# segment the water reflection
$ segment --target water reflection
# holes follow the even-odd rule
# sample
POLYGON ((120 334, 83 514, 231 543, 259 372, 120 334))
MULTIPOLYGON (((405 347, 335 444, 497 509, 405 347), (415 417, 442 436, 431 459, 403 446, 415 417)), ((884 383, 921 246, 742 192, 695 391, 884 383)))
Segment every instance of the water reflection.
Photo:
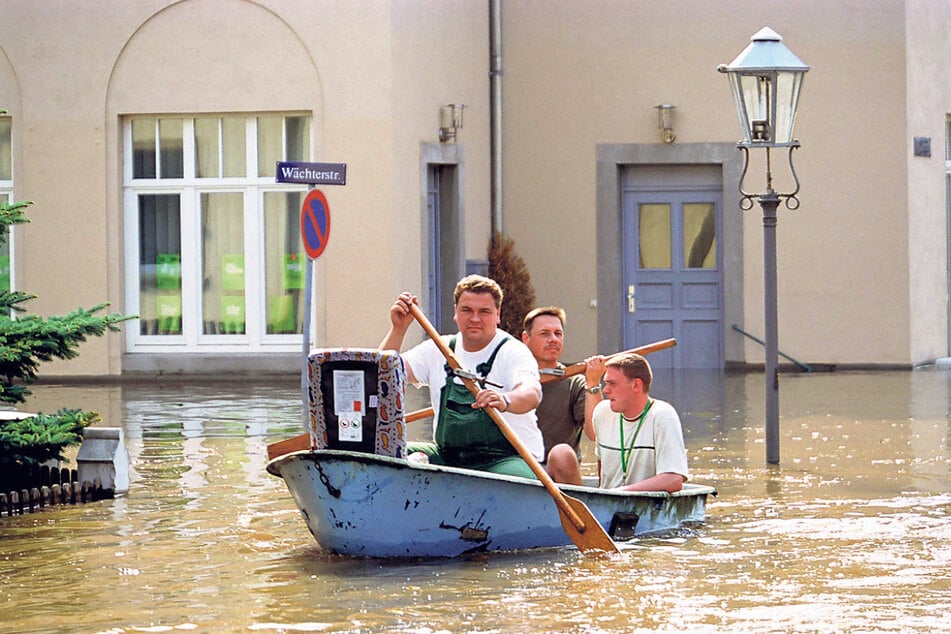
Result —
MULTIPOLYGON (((347 559, 323 554, 310 537, 282 482, 264 473, 266 444, 300 432, 300 393, 297 385, 146 385, 38 387, 29 409, 51 411, 66 406, 100 410, 106 425, 123 425, 131 461, 129 495, 113 500, 0 520, 0 632, 319 631, 407 632, 460 631, 535 632, 741 631, 746 632, 943 631, 951 614, 951 435, 949 427, 950 372, 933 371, 783 375, 781 389, 781 466, 765 466, 762 374, 668 373, 657 377, 653 394, 675 403, 682 414, 694 481, 715 485, 721 494, 709 504, 709 521, 699 529, 625 544, 621 557, 595 559, 568 548, 450 561, 392 562, 347 559)), ((413 437, 426 437, 427 426, 411 426, 413 437)), ((410 392, 410 409, 423 405, 420 395, 410 392)), ((589 446, 585 470, 594 471, 589 446)))

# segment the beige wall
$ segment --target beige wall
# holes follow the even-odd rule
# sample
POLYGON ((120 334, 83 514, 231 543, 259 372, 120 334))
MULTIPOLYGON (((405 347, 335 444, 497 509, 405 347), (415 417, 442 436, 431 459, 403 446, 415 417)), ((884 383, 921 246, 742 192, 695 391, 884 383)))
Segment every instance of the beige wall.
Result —
MULTIPOLYGON (((394 192, 391 221, 394 225, 385 240, 393 249, 393 270, 379 282, 377 293, 362 300, 360 318, 366 321, 364 345, 376 346, 388 328, 388 309, 399 292, 409 290, 422 296, 425 288, 421 260, 428 257, 423 240, 425 206, 421 205, 421 191, 425 184, 420 179, 421 144, 438 142, 439 110, 442 104, 465 103, 463 127, 458 133, 457 141, 461 146, 463 161, 460 177, 466 241, 464 246, 467 257, 485 258, 490 230, 489 203, 489 162, 488 3, 457 0, 452 2, 394 2, 391 26, 393 35, 395 121, 393 143, 397 155, 395 168, 389 176, 394 192)), ((341 327, 337 346, 352 340, 352 328, 341 327)), ((414 329, 408 334, 407 343, 425 338, 421 329, 414 329)))
MULTIPOLYGON (((717 64, 729 62, 765 24, 783 35, 785 43, 812 68, 805 80, 796 134, 804 146, 794 156, 802 185, 800 210, 781 210, 778 230, 780 348, 792 356, 819 363, 906 364, 942 355, 946 337, 937 332, 924 336, 930 344, 911 347, 910 277, 908 192, 910 132, 907 127, 905 25, 903 2, 759 1, 720 3, 595 1, 580 12, 573 3, 515 2, 505 6, 505 179, 506 225, 531 269, 539 303, 563 304, 571 318, 565 356, 578 359, 596 349, 596 311, 588 303, 595 296, 596 272, 594 148, 599 143, 659 144, 655 104, 676 104, 677 144, 731 141, 739 137, 727 81, 715 71, 717 64)), ((762 334, 762 225, 758 207, 743 217, 742 282, 745 330, 762 334)), ((945 328, 947 283, 944 266, 929 261, 916 276, 925 279, 929 318, 936 331, 945 328)), ((932 215, 922 221, 945 251, 942 220, 943 188, 930 185, 932 215)), ((946 104, 928 101, 929 133, 939 145, 946 104)), ((945 10, 932 1, 913 6, 945 20, 920 35, 932 42, 948 24, 945 10)), ((948 59, 922 55, 922 76, 948 66, 948 59)), ((748 341, 738 362, 762 360, 762 348, 748 341)))
POLYGON ((948 277, 948 234, 934 229, 945 226, 948 211, 945 187, 945 119, 951 111, 951 37, 951 3, 935 0, 914 0, 909 2, 906 16, 908 121, 905 140, 908 159, 908 233, 909 267, 910 359, 914 361, 948 356, 949 349, 943 344, 948 334, 948 277), (931 157, 913 157, 913 141, 915 137, 931 138, 931 157))
MULTIPOLYGON (((315 307, 319 323, 316 343, 331 346, 375 346, 386 330, 388 306, 400 289, 421 289, 419 144, 437 140, 439 105, 456 101, 469 105, 463 138, 469 134, 464 195, 472 247, 483 258, 488 236, 488 125, 486 4, 466 1, 392 2, 189 0, 182 2, 77 2, 64 8, 57 2, 25 2, 0 6, 0 48, 10 58, 9 70, 0 65, 0 98, 15 118, 17 197, 36 200, 28 229, 20 232, 16 255, 18 286, 40 296, 31 307, 37 314, 58 314, 108 298, 116 310, 125 311, 123 265, 121 116, 131 113, 302 111, 312 114, 315 161, 348 162, 348 185, 325 189, 332 211, 332 240, 317 266, 315 307)), ((78 361, 45 364, 44 375, 119 373, 124 337, 113 334, 84 344, 78 361)))
MULTIPOLYGON (((948 354, 946 201, 943 153, 945 117, 950 110, 951 6, 943 0, 732 0, 721 2, 630 0, 520 0, 503 3, 504 226, 529 266, 540 303, 564 305, 569 313, 568 359, 578 359, 598 350, 598 287, 596 149, 601 143, 638 148, 659 144, 655 104, 674 103, 677 146, 732 143, 738 136, 729 89, 715 66, 730 61, 762 25, 772 26, 812 69, 806 77, 797 131, 803 147, 794 155, 802 186, 800 210, 780 210, 778 234, 780 350, 810 363, 911 365, 948 354), (932 158, 912 157, 914 136, 932 137, 932 158)), ((467 105, 459 141, 466 258, 484 259, 490 231, 488 1, 478 0, 202 0, 78 1, 65 4, 48 0, 0 3, 0 104, 13 113, 16 198, 34 200, 30 224, 16 233, 17 286, 40 296, 30 307, 39 314, 60 314, 107 299, 117 311, 131 311, 124 304, 120 118, 127 113, 297 111, 312 113, 314 160, 348 163, 348 185, 325 188, 333 212, 332 239, 317 267, 318 344, 332 346, 374 346, 387 326, 386 309, 398 291, 423 289, 421 147, 436 142, 439 105, 458 101, 467 105)), ((726 207, 739 235, 726 282, 744 329, 762 334, 762 227, 758 209, 746 212, 726 207)), ((124 337, 113 334, 84 344, 79 360, 44 365, 42 374, 114 374, 120 372, 124 337)), ((757 363, 763 350, 749 341, 728 341, 728 360, 757 363)))

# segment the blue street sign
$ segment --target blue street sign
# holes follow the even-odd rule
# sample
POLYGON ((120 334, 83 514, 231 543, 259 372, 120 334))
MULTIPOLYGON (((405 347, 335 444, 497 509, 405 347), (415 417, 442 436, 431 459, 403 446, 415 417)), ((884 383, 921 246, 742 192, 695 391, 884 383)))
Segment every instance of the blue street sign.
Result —
POLYGON ((276 162, 276 182, 293 183, 300 183, 314 185, 345 185, 347 164, 341 163, 280 162, 276 162))

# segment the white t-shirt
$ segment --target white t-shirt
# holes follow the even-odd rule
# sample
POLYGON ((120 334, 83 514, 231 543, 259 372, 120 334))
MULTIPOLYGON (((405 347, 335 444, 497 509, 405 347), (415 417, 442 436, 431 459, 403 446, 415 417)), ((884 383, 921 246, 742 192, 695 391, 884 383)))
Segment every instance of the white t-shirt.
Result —
POLYGON ((689 478, 687 459, 681 423, 676 411, 669 403, 656 399, 651 399, 652 405, 644 417, 639 432, 637 430, 640 417, 630 421, 611 409, 609 400, 602 400, 594 409, 592 419, 596 435, 595 454, 601 462, 600 487, 613 488, 642 481, 660 473, 673 472, 689 478), (623 469, 621 449, 621 420, 623 424, 624 453, 627 464, 627 473, 623 469))
MULTIPOLYGON (((506 392, 521 384, 532 384, 541 395, 541 387, 537 363, 527 346, 513 337, 501 347, 486 378, 504 386, 500 389, 490 385, 485 387, 506 392)), ((447 360, 432 340, 429 339, 402 353, 404 363, 414 376, 418 387, 429 386, 430 398, 434 413, 434 433, 439 419, 440 395, 446 379, 445 365, 447 360)), ((543 437, 537 426, 535 410, 522 414, 501 412, 504 419, 538 460, 542 460, 544 455, 543 437)), ((461 335, 456 335, 455 355, 463 369, 474 372, 479 364, 486 362, 503 338, 510 335, 499 329, 491 342, 481 350, 474 352, 464 351, 461 335)), ((450 336, 442 336, 443 341, 448 345, 450 336)), ((454 381, 463 384, 457 376, 454 381)))

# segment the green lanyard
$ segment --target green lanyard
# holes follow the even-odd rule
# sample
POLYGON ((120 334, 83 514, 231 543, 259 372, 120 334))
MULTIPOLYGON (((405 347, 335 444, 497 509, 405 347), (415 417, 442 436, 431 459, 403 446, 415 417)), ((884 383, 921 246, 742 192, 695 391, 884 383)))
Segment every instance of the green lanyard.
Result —
POLYGON ((654 402, 648 399, 647 403, 638 420, 634 436, 631 441, 629 446, 625 449, 624 434, 624 419, 623 414, 619 414, 620 446, 620 450, 623 474, 626 477, 628 469, 628 458, 633 450, 635 442, 647 413, 654 402))

